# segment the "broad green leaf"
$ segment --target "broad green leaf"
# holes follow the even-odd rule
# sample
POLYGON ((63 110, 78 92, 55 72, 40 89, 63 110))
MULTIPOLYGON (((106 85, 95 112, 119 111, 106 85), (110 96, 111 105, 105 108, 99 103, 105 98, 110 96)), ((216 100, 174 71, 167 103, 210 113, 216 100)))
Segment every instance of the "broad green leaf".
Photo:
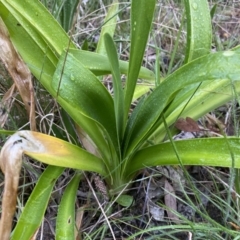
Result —
POLYGON ((212 35, 211 18, 208 4, 208 0, 184 0, 187 18, 187 46, 186 50, 185 63, 189 62, 192 60, 210 53, 212 40, 212 35))
POLYGON ((130 57, 128 73, 126 82, 125 91, 124 115, 125 121, 127 121, 129 110, 134 92, 137 80, 141 66, 145 49, 153 18, 156 1, 154 0, 132 0, 131 13, 131 40, 130 57))
MULTIPOLYGON (((109 74, 111 73, 111 69, 109 61, 107 57, 93 52, 85 51, 77 49, 71 49, 72 48, 68 49, 69 54, 70 53, 84 66, 93 72, 96 76, 109 74)), ((144 67, 141 67, 138 78, 139 77, 140 78, 154 81, 155 77, 153 72, 148 69, 144 67)), ((119 62, 120 72, 123 74, 127 74, 129 65, 129 63, 125 61, 119 60, 119 62)))
MULTIPOLYGON (((183 165, 195 165, 212 166, 231 167, 240 168, 240 138, 232 137, 227 138, 203 138, 187 140, 183 140, 175 141, 176 147, 179 155, 181 159, 183 165), (232 159, 231 153, 235 154, 234 155, 234 159, 232 159)), ((137 152, 133 158, 129 162, 126 173, 126 177, 128 177, 132 174, 141 169, 146 167, 162 165, 178 165, 179 161, 174 150, 171 142, 168 142, 145 148, 137 152)))
POLYGON ((60 167, 48 166, 44 172, 39 179, 25 206, 21 215, 17 222, 17 224, 11 237, 12 240, 27 239, 32 239, 32 238, 40 226, 42 222, 48 203, 52 193, 53 188, 57 179, 62 173, 64 169, 60 167))
POLYGON ((118 148, 117 132, 116 127, 116 122, 114 112, 114 107, 113 100, 111 96, 107 90, 94 74, 93 74, 80 63, 72 54, 68 53, 64 53, 61 57, 58 64, 57 69, 53 77, 52 85, 54 89, 58 94, 62 98, 77 111, 81 113, 94 120, 103 126, 106 130, 110 137, 112 142, 116 149, 118 148))
POLYGON ((96 52, 103 55, 107 55, 106 50, 106 48, 104 40, 104 36, 107 32, 111 37, 113 37, 116 27, 117 20, 117 16, 119 5, 118 0, 113 0, 112 4, 111 5, 108 10, 107 15, 104 20, 104 23, 101 29, 101 32, 99 38, 99 43, 98 41, 96 52))
MULTIPOLYGON (((106 50, 112 70, 113 81, 114 99, 114 106, 115 114, 117 129, 118 137, 119 141, 122 141, 123 134, 124 128, 124 118, 124 97, 122 84, 120 72, 119 67, 117 51, 111 36, 110 35, 106 33, 104 36, 105 44, 107 47, 106 46, 106 50)), ((120 142, 119 145, 120 147, 120 142)))
POLYGON ((172 74, 161 83, 149 96, 145 101, 135 117, 130 117, 127 129, 128 137, 126 140, 125 150, 129 154, 142 142, 147 139, 152 132, 150 131, 151 127, 155 129, 159 126, 154 125, 164 110, 168 106, 174 95, 180 90, 187 85, 205 81, 212 81, 216 80, 217 82, 228 79, 233 82, 240 79, 240 56, 239 52, 227 51, 225 52, 221 52, 205 56, 195 60, 179 69, 172 74))
POLYGON ((77 172, 69 183, 66 189, 65 190, 59 206, 56 223, 56 240, 63 240, 74 239, 75 223, 75 201, 80 180, 83 173, 77 172))

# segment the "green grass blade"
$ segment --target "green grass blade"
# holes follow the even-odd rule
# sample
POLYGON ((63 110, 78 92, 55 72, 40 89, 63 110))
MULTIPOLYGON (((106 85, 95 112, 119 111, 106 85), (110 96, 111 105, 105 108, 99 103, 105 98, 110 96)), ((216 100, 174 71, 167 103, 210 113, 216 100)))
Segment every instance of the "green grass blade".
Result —
MULTIPOLYGON (((211 166, 232 167, 232 157, 229 151, 229 146, 235 158, 235 168, 240 168, 240 139, 235 137, 230 137, 228 138, 205 138, 186 140, 174 141, 183 165, 198 165, 211 166), (225 142, 228 141, 228 144, 225 142)), ((129 162, 127 170, 127 174, 131 174, 143 168, 148 166, 167 165, 178 165, 179 161, 173 148, 171 142, 168 142, 157 145, 145 148, 137 152, 133 159, 129 162)))
POLYGON ((104 36, 105 44, 107 47, 106 46, 106 50, 112 70, 113 81, 114 99, 114 106, 116 121, 118 136, 119 141, 121 142, 123 136, 124 112, 124 95, 122 85, 121 77, 119 67, 117 51, 112 38, 107 32, 104 36))
POLYGON ((210 13, 211 18, 212 20, 214 16, 217 8, 217 4, 213 4, 215 5, 211 8, 210 13))
POLYGON ((137 80, 142 62, 145 49, 151 27, 155 6, 156 0, 132 0, 131 13, 131 41, 130 58, 128 74, 125 89, 124 117, 126 122, 128 117, 129 111, 137 80))
MULTIPOLYGON (((63 5, 64 7, 65 0, 54 0, 52 5, 51 8, 50 10, 49 8, 49 10, 54 17, 54 18, 58 20, 58 21, 61 25, 62 27, 61 18, 60 20, 60 15, 62 11, 63 5)), ((48 2, 44 0, 45 1, 41 1, 43 5, 47 8, 49 7, 49 3, 48 2)))
POLYGON ((106 47, 104 39, 104 36, 107 32, 112 38, 113 36, 116 28, 118 9, 119 9, 119 5, 118 0, 114 0, 108 10, 107 14, 106 18, 105 16, 104 24, 101 29, 101 32, 99 38, 99 43, 98 41, 96 52, 103 55, 107 55, 106 51, 106 47))
POLYGON ((28 200, 26 205, 18 221, 11 238, 12 240, 27 239, 31 239, 34 235, 40 226, 42 222, 49 200, 51 196, 52 190, 58 177, 62 174, 64 168, 51 166, 48 166, 44 172, 39 179, 31 195, 28 200))
POLYGON ((74 239, 75 221, 75 201, 79 184, 80 178, 81 180, 82 173, 78 172, 78 174, 77 172, 69 183, 64 193, 59 206, 56 223, 56 240, 63 240, 74 239))
POLYGON ((240 75, 240 55, 238 52, 229 51, 208 55, 200 58, 184 66, 172 74, 161 83, 149 96, 137 114, 139 116, 130 117, 127 130, 128 135, 128 139, 126 139, 125 151, 131 153, 134 148, 149 137, 150 130, 154 125, 156 123, 162 112, 169 104, 173 99, 175 94, 184 87, 188 85, 205 81, 224 80, 224 81, 229 80, 230 83, 240 80, 239 73, 240 75))
POLYGON ((186 50, 185 63, 186 63, 204 55, 210 53, 212 40, 212 36, 211 19, 210 12, 207 0, 184 0, 186 12, 187 20, 187 46, 186 50))

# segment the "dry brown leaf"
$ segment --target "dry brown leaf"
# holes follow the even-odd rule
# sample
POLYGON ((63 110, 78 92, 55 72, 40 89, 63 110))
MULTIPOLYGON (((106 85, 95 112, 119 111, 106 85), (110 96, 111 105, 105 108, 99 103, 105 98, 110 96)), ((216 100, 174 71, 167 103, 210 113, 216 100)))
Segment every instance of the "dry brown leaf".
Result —
POLYGON ((22 164, 22 156, 23 150, 18 147, 21 140, 16 136, 16 138, 13 138, 12 141, 7 141, 1 151, 0 160, 0 165, 5 177, 4 189, 2 201, 2 212, 0 224, 0 232, 1 240, 9 240, 12 227, 12 220, 16 209, 17 193, 19 181, 20 172, 22 164))
POLYGON ((75 238, 76 240, 80 240, 82 239, 80 234, 79 234, 83 219, 84 213, 85 213, 85 209, 87 209, 89 207, 88 204, 86 204, 84 205, 78 209, 76 211, 76 225, 75 238))
POLYGON ((187 119, 182 118, 178 119, 175 124, 175 127, 182 131, 189 132, 199 132, 200 130, 199 126, 198 126, 197 122, 195 122, 192 118, 188 117, 185 118, 187 119))
POLYGON ((36 130, 35 115, 35 111, 34 92, 31 77, 30 71, 27 66, 22 60, 18 53, 16 51, 11 41, 6 27, 1 18, 0 19, 0 58, 3 63, 11 76, 19 92, 24 103, 26 109, 29 115, 30 125, 31 130, 36 130))
POLYGON ((167 179, 165 179, 164 189, 165 193, 164 198, 165 204, 167 207, 167 214, 170 220, 176 223, 179 223, 179 219, 177 215, 173 212, 177 212, 177 203, 175 195, 175 191, 171 184, 169 183, 167 179))
POLYGON ((238 231, 240 230, 240 226, 232 222, 228 222, 232 227, 234 229, 238 231))

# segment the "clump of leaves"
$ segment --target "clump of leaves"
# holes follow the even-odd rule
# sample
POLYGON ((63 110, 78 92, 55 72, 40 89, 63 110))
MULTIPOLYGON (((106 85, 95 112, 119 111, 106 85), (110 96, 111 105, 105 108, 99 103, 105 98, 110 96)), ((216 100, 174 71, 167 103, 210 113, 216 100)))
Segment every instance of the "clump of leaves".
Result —
MULTIPOLYGON (((207 1, 199 0, 185 0, 188 26, 188 37, 185 64, 173 73, 160 82, 159 75, 141 66, 144 53, 152 23, 156 0, 131 0, 131 46, 129 63, 118 60, 117 53, 111 33, 105 29, 100 42, 105 47, 98 47, 107 54, 93 53, 77 49, 63 30, 54 19, 38 1, 26 1, 0 0, 0 15, 10 34, 12 42, 34 75, 72 118, 77 127, 77 132, 81 139, 82 147, 77 146, 62 140, 40 133, 28 131, 20 131, 14 134, 6 143, 1 152, 1 165, 11 160, 8 153, 13 149, 18 152, 20 162, 21 154, 25 154, 35 159, 51 165, 45 171, 39 180, 21 216, 13 233, 13 239, 28 239, 36 232, 41 222, 54 183, 62 172, 64 167, 96 172, 103 177, 108 187, 109 195, 113 196, 122 191, 125 187, 137 174, 139 170, 147 166, 166 165, 208 165, 240 168, 240 141, 238 137, 207 138, 161 143, 167 134, 171 138, 168 128, 180 117, 189 117, 196 119, 211 110, 232 99, 232 92, 240 93, 239 79, 240 73, 240 53, 238 48, 224 52, 210 53, 211 43, 211 33, 210 14, 207 1), (142 96, 133 112, 129 115, 132 99, 137 90, 136 86, 138 77, 156 82, 156 87, 147 94, 142 96), (112 73, 114 93, 112 97, 97 76, 112 73), (126 74, 127 78, 124 87, 121 80, 121 74, 126 74), (38 209, 36 214, 32 216, 33 209, 38 209)), ((57 237, 69 237, 69 230, 73 237, 74 221, 70 221, 65 231, 56 232, 57 237)), ((79 179, 78 175, 76 181, 72 181, 73 186, 69 192, 69 196, 74 196, 79 179)), ((64 215, 74 219, 74 214, 71 207, 66 205, 68 201, 64 200, 64 205, 69 214, 64 215)), ((61 223, 67 222, 70 218, 65 218, 61 223)), ((58 226, 57 229, 64 229, 58 226)))

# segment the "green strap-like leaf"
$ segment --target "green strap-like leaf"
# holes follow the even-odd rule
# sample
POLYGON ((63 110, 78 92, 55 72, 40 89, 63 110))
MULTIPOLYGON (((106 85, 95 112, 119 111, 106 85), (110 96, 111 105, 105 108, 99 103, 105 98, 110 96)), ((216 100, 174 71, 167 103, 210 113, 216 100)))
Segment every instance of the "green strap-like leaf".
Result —
MULTIPOLYGON (((109 74, 111 73, 111 69, 109 61, 107 57, 97 53, 75 49, 71 49, 71 48, 67 51, 70 53, 84 66, 93 72, 97 76, 109 74)), ((155 77, 153 72, 146 68, 145 67, 141 67, 139 74, 139 78, 142 78, 148 80, 154 81, 155 77)), ((125 61, 119 60, 119 61, 120 72, 123 74, 127 74, 128 71, 129 63, 125 61)))
POLYGON ((150 94, 137 114, 137 116, 133 115, 129 120, 127 131, 128 137, 125 142, 126 142, 125 150, 128 154, 132 152, 134 148, 136 148, 139 143, 145 140, 149 137, 150 130, 153 126, 156 128, 158 127, 154 125, 163 111, 172 100, 174 95, 185 86, 196 83, 208 80, 211 81, 219 81, 229 79, 230 82, 240 80, 240 56, 239 52, 228 51, 222 52, 205 56, 195 60, 181 68, 167 78, 150 94))
POLYGON ((44 172, 39 179, 34 189, 27 202, 26 206, 25 206, 21 215, 17 222, 17 224, 11 237, 12 240, 27 239, 32 239, 32 238, 40 226, 42 222, 53 188, 57 179, 63 172, 64 168, 52 166, 48 166, 44 172))
MULTIPOLYGON (((205 114, 221 106, 227 102, 230 101, 236 97, 233 92, 233 85, 229 79, 224 80, 208 82, 203 82, 198 89, 196 93, 195 92, 197 86, 195 84, 182 90, 176 97, 164 114, 167 119, 168 126, 174 124, 179 117, 190 117, 197 120, 198 119, 205 114), (190 102, 187 101, 191 98, 190 102)), ((160 143, 164 137, 166 133, 166 131, 161 119, 160 119, 157 130, 151 138, 154 138, 154 143, 160 143)), ((240 81, 234 81, 234 87, 238 93, 240 91, 240 81)))
MULTIPOLYGON (((175 141, 175 144, 183 165, 197 165, 212 166, 231 167, 240 168, 240 138, 228 137, 230 138, 205 138, 186 140, 175 141), (232 159, 231 152, 234 154, 234 159, 232 159)), ((145 148, 137 152, 135 156, 130 161, 126 170, 126 177, 132 174, 136 173, 136 171, 148 166, 169 165, 178 165, 179 161, 174 150, 171 142, 169 142, 145 148)))
POLYGON ((116 27, 117 19, 117 15, 119 7, 119 5, 118 0, 114 0, 108 10, 107 15, 104 20, 104 24, 101 29, 101 34, 100 32, 99 40, 97 46, 96 52, 103 55, 107 55, 104 40, 104 36, 107 32, 111 37, 113 37, 116 27))
POLYGON ((131 41, 130 58, 128 74, 125 89, 125 95, 124 114, 125 121, 127 121, 129 110, 134 92, 139 72, 141 66, 146 45, 151 27, 156 1, 154 0, 132 0, 131 11, 131 41))
POLYGON ((56 223, 56 240, 65 240, 74 239, 75 221, 75 201, 79 184, 80 179, 82 174, 77 172, 69 183, 64 193, 59 206, 56 223))
POLYGON ((106 50, 112 70, 113 81, 114 99, 114 105, 116 121, 118 135, 119 143, 119 147, 123 137, 124 111, 124 97, 122 84, 119 66, 118 59, 117 51, 111 36, 110 35, 106 33, 104 36, 106 48, 106 50))
POLYGON ((187 46, 186 50, 185 63, 189 62, 197 58, 205 55, 210 53, 212 40, 212 34, 211 19, 210 12, 207 0, 184 0, 187 18, 187 46))

